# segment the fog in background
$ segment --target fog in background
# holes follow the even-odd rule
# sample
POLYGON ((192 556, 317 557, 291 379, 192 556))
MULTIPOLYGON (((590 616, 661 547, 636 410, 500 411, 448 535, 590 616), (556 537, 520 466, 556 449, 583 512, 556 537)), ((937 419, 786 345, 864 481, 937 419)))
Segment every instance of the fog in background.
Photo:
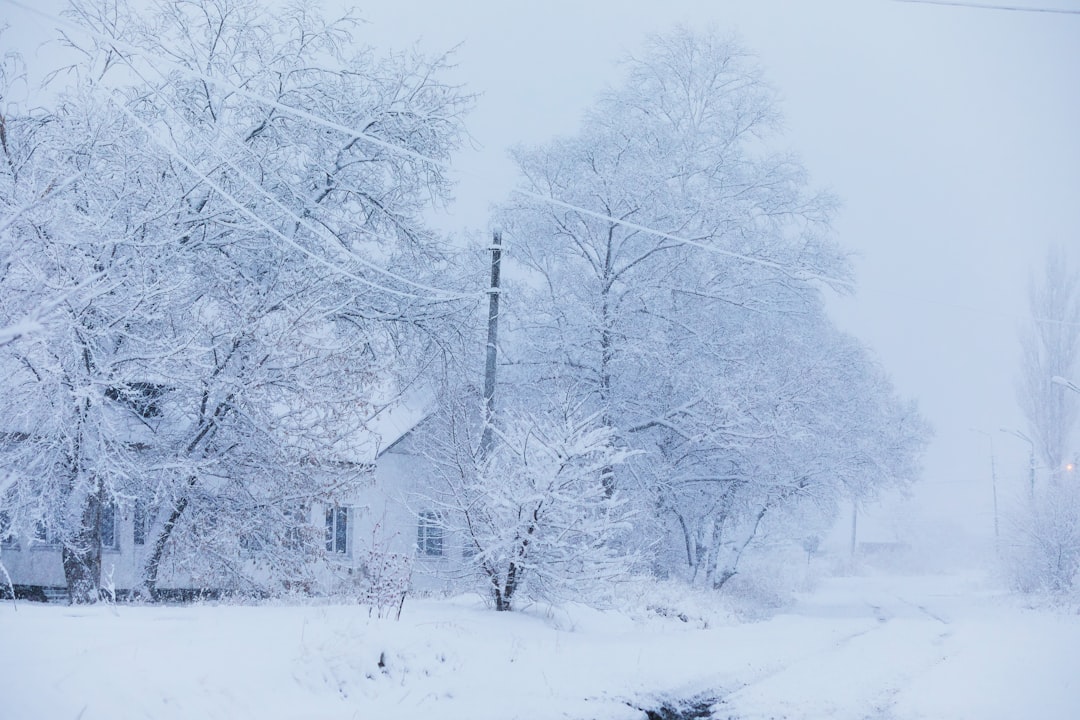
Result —
MULTIPOLYGON (((873 347, 903 395, 916 398, 937 433, 911 501, 892 499, 862 522, 860 533, 869 540, 936 539, 957 550, 991 551, 993 528, 989 437, 993 436, 1002 509, 1027 486, 1027 445, 999 429, 1025 429, 1013 391, 1019 358, 1017 331, 1026 314, 1026 285, 1051 242, 1080 249, 1080 15, 996 11, 883 0, 819 0, 813 3, 754 0, 638 2, 474 0, 452 3, 429 0, 358 2, 365 24, 357 39, 388 49, 416 46, 429 53, 453 49, 454 78, 481 96, 468 122, 476 148, 458 156, 459 200, 433 219, 440 228, 469 236, 488 232, 488 204, 506 198, 515 176, 505 151, 514 143, 536 144, 576 131, 582 112, 605 86, 620 81, 619 58, 638 49, 646 35, 680 24, 735 32, 760 59, 768 81, 781 95, 789 147, 800 154, 816 186, 832 190, 843 203, 834 228, 843 246, 857 254, 858 291, 850 297, 832 297, 832 311, 839 324, 873 347)), ((2 37, 3 48, 23 51, 32 69, 55 64, 59 50, 39 43, 53 36, 56 23, 0 1, 0 21, 12 26, 2 37)), ((63 3, 50 0, 34 6, 55 15, 63 3)), ((842 520, 834 542, 843 545, 850 520, 842 520)), ((1058 0, 1058 7, 1080 9, 1078 1, 1058 0)))

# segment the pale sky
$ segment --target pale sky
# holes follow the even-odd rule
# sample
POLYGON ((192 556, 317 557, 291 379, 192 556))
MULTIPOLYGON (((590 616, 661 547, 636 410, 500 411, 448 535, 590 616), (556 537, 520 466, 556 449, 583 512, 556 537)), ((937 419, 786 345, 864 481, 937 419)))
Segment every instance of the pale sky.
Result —
MULTIPOLYGON (((970 529, 987 536, 992 528, 988 442, 970 428, 993 433, 1003 500, 1022 491, 1027 447, 998 428, 1023 428, 1013 390, 1018 361, 1017 329, 1025 313, 1026 282, 1051 241, 1080 248, 1080 15, 991 11, 879 0, 649 0, 501 1, 382 0, 356 3, 369 23, 360 39, 384 47, 402 48, 415 43, 432 52, 458 46, 453 79, 482 95, 467 124, 480 149, 461 153, 459 200, 437 223, 446 229, 487 228, 487 204, 505 199, 515 176, 505 153, 514 142, 543 143, 556 135, 574 133, 581 114, 604 85, 619 81, 618 58, 639 48, 646 34, 680 24, 736 32, 760 58, 768 80, 782 96, 789 146, 801 155, 816 185, 834 191, 844 204, 834 228, 842 245, 857 253, 858 293, 831 303, 836 322, 872 346, 904 395, 916 398, 937 432, 918 497, 921 506, 934 514, 964 516, 970 529)), ((4 35, 5 44, 50 36, 49 23, 0 1, 0 18, 17 30, 4 35)), ((1007 4, 1080 9, 1078 0, 1010 0, 1007 4)))

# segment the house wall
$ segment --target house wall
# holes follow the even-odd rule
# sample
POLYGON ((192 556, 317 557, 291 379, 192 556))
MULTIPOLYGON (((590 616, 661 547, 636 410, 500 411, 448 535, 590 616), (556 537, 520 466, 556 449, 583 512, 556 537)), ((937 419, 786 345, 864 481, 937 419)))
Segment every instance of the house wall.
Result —
MULTIPOLYGON (((406 443, 401 443, 377 458, 373 481, 356 490, 352 496, 343 499, 341 504, 349 509, 348 550, 345 554, 329 553, 329 572, 321 590, 342 589, 342 583, 360 582, 371 552, 400 554, 412 559, 412 588, 421 592, 450 590, 460 578, 462 547, 459 538, 444 536, 441 555, 432 557, 417 552, 418 513, 438 509, 423 495, 433 479, 432 465, 406 443)), ((59 545, 23 539, 0 547, 0 559, 16 585, 66 587, 59 545)), ((134 545, 133 511, 129 508, 117 511, 118 548, 102 550, 103 586, 126 592, 138 586, 151 545, 134 545)), ((162 568, 158 584, 161 589, 201 587, 189 575, 179 574, 166 563, 162 568)), ((319 529, 325 525, 326 506, 311 507, 311 520, 319 529)))
POLYGON ((36 585, 50 587, 66 587, 59 548, 50 544, 32 544, 24 539, 14 543, 4 543, 0 548, 0 559, 8 573, 12 582, 17 585, 36 585))
MULTIPOLYGON (((44 542, 23 537, 14 543, 4 543, 0 550, 0 560, 8 571, 13 584, 49 587, 66 587, 60 544, 44 542)), ((134 544, 133 520, 131 511, 117 511, 117 525, 118 543, 117 548, 102 548, 102 586, 118 590, 129 590, 138 583, 148 549, 134 544)))
POLYGON ((359 558, 371 550, 409 555, 413 558, 412 587, 421 591, 439 591, 452 589, 460 578, 462 545, 459 538, 444 535, 441 556, 428 556, 418 551, 418 525, 420 512, 437 510, 426 495, 434 476, 430 462, 412 450, 408 443, 403 442, 381 455, 376 462, 375 484, 353 500, 353 541, 354 557, 359 558))

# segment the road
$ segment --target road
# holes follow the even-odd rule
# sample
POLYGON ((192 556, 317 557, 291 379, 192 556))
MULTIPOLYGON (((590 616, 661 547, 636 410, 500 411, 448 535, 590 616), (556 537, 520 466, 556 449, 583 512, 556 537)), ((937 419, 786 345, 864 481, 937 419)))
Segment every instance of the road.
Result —
POLYGON ((714 716, 744 720, 820 718, 879 720, 1026 718, 1073 720, 1080 717, 1080 616, 1025 608, 1016 599, 983 591, 970 576, 836 578, 828 581, 789 612, 761 626, 762 641, 776 643, 778 634, 769 627, 782 622, 791 627, 791 643, 797 646, 806 632, 826 626, 837 628, 833 641, 808 645, 803 653, 791 654, 789 647, 777 662, 749 670, 725 691, 714 716))

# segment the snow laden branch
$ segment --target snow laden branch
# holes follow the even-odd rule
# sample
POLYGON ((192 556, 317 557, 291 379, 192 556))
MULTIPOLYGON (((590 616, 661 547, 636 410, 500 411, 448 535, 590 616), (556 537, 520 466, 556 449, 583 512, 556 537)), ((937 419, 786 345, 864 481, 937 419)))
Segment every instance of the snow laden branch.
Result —
MULTIPOLYGON (((626 552, 623 542, 632 525, 627 501, 619 494, 609 494, 603 482, 605 471, 624 462, 633 453, 615 443, 611 428, 604 426, 596 414, 586 414, 570 402, 545 412, 525 411, 502 414, 495 432, 496 441, 488 455, 480 455, 477 443, 467 446, 476 450, 463 453, 460 448, 440 447, 436 436, 429 437, 429 453, 439 477, 433 496, 441 509, 440 518, 444 528, 463 539, 470 569, 485 587, 497 610, 511 610, 520 597, 549 599, 575 597, 623 578, 635 559, 626 552)), ((453 432, 441 436, 473 441, 464 413, 448 413, 439 419, 453 432)))

